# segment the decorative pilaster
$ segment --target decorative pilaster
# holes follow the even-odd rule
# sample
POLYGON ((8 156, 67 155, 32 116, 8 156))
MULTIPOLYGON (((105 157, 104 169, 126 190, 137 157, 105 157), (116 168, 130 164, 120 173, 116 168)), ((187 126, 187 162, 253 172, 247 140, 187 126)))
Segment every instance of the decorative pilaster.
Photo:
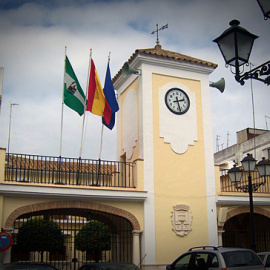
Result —
POLYGON ((133 236, 133 252, 132 261, 135 265, 139 265, 140 263, 140 235, 142 232, 143 231, 138 231, 134 230, 133 232, 132 230, 133 236))
POLYGON ((223 226, 221 229, 221 226, 218 230, 218 246, 223 246, 222 235, 225 231, 223 230, 223 226))

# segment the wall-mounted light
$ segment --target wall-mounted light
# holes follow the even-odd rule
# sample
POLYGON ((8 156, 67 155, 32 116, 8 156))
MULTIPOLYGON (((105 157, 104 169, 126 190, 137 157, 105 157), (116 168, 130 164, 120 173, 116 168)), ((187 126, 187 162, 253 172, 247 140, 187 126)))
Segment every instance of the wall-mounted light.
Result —
POLYGON ((244 65, 249 63, 249 59, 253 45, 254 41, 259 37, 251 33, 244 28, 239 26, 240 22, 237 20, 233 20, 229 23, 231 27, 224 31, 220 36, 213 40, 213 42, 217 43, 222 54, 224 58, 226 64, 231 66, 235 69, 235 73, 234 71, 236 81, 243 85, 245 84, 245 80, 252 78, 263 82, 268 85, 270 84, 270 61, 266 62, 263 64, 247 72, 240 71, 240 67, 244 65))
POLYGON ((265 21, 266 20, 270 18, 270 1, 268 0, 257 0, 258 3, 263 13, 265 21))

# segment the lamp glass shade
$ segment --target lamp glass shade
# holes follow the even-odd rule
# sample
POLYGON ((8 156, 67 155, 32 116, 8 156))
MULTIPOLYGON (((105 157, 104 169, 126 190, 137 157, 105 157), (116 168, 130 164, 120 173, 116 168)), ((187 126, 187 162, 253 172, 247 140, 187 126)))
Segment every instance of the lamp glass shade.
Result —
POLYGON ((259 163, 258 161, 257 167, 259 174, 261 177, 264 176, 270 176, 270 163, 267 159, 266 161, 264 157, 259 163))
POLYGON ((253 47, 254 39, 253 37, 242 32, 237 32, 236 35, 236 39, 237 49, 236 49, 238 54, 237 58, 239 62, 239 66, 249 62, 249 59, 252 48, 253 47))
POLYGON ((220 39, 216 41, 218 45, 224 59, 226 64, 232 65, 235 66, 235 62, 236 56, 235 52, 234 33, 231 32, 226 35, 225 35, 220 39))
POLYGON ((231 27, 226 30, 217 38, 212 41, 217 43, 225 61, 227 65, 236 66, 240 66, 246 63, 248 63, 250 54, 253 46, 254 40, 259 36, 254 35, 246 30, 246 29, 239 26, 240 22, 238 20, 234 20, 230 22, 231 27))
POLYGON ((258 3, 263 13, 265 18, 268 19, 266 18, 270 18, 270 1, 268 0, 257 0, 258 3))
POLYGON ((229 170, 228 173, 230 179, 232 183, 239 183, 241 180, 242 175, 242 171, 234 165, 234 167, 229 170))
POLYGON ((244 171, 249 172, 253 172, 255 169, 256 164, 256 160, 253 158, 251 154, 247 154, 247 156, 241 161, 244 171))

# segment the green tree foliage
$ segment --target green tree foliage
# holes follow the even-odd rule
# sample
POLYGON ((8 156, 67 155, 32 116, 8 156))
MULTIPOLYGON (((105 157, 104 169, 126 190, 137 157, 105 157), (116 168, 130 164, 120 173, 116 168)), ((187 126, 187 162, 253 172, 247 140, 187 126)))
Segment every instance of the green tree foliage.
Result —
POLYGON ((41 259, 43 262, 43 251, 54 252, 59 251, 63 249, 64 243, 64 237, 60 228, 57 223, 52 220, 48 220, 41 218, 35 218, 30 220, 29 220, 20 227, 17 238, 17 244, 20 249, 28 251, 35 251, 41 253, 41 259))
POLYGON ((109 228, 104 223, 97 221, 93 220, 88 223, 82 227, 76 236, 75 241, 75 246, 77 250, 84 251, 94 251, 95 253, 95 260, 98 261, 98 255, 100 251, 109 250, 111 249, 111 236, 109 228))

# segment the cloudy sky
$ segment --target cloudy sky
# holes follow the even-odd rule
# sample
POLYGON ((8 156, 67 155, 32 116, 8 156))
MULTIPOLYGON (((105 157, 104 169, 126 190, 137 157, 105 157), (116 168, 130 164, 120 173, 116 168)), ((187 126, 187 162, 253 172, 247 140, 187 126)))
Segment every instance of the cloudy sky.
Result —
MULTIPOLYGON (((156 24, 162 26, 168 23, 169 27, 158 34, 162 48, 217 63, 218 67, 210 76, 210 81, 218 81, 221 77, 225 77, 226 85, 225 92, 221 94, 217 89, 211 88, 211 103, 213 134, 213 151, 217 150, 216 139, 218 135, 219 150, 236 142, 236 132, 249 127, 253 127, 252 96, 250 79, 242 86, 236 82, 229 68, 225 68, 225 63, 216 44, 211 41, 229 27, 229 22, 233 19, 238 19, 243 27, 260 37, 255 41, 250 60, 256 67, 270 58, 269 48, 270 40, 269 32, 270 20, 265 21, 256 0, 102 0, 0 0, 0 66, 4 68, 3 94, 0 118, 0 147, 6 148, 8 144, 10 104, 15 103, 20 105, 12 106, 11 123, 10 152, 17 153, 59 156, 60 150, 60 132, 65 46, 67 46, 67 54, 84 91, 86 87, 90 47, 93 51, 93 56, 102 86, 104 82, 108 55, 111 51, 111 73, 113 77, 136 49, 155 47, 156 36, 149 34, 156 29, 156 24)), ((82 117, 64 105, 62 156, 69 157, 78 157, 81 139, 82 117)), ((270 125, 270 86, 254 80, 252 85, 255 111, 255 128, 264 129, 270 125)), ((98 159, 100 147, 101 118, 87 112, 85 124, 86 128, 83 144, 82 158, 98 159)), ((116 129, 111 131, 104 127, 103 149, 101 159, 116 160, 116 129)))

